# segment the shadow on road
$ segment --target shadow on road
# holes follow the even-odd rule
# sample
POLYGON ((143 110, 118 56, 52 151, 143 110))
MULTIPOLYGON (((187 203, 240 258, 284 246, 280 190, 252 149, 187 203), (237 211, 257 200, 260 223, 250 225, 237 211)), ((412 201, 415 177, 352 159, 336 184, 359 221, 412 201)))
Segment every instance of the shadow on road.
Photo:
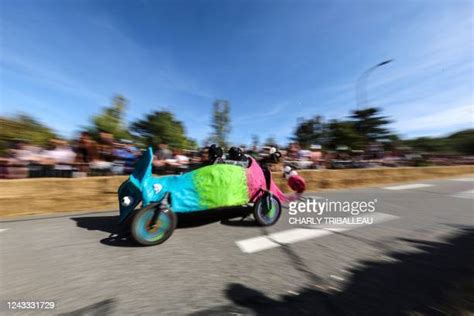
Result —
POLYGON ((117 225, 119 220, 119 216, 112 215, 114 216, 90 216, 72 217, 71 219, 76 222, 77 227, 83 228, 88 230, 101 231, 108 233, 115 233, 117 230, 117 225))
POLYGON ((474 228, 463 228, 443 242, 403 239, 399 239, 417 249, 409 252, 394 251, 385 255, 392 259, 384 261, 362 261, 360 267, 351 270, 352 275, 341 292, 308 287, 302 288, 297 295, 286 295, 277 300, 270 298, 260 291, 241 284, 229 284, 225 293, 232 304, 198 312, 194 315, 215 315, 232 312, 262 315, 399 315, 407 314, 414 315, 467 315, 474 312, 474 228))
MULTIPOLYGON (((241 217, 249 212, 248 208, 227 208, 225 209, 218 209, 182 214, 178 214, 178 229, 183 229, 197 227, 219 222, 225 225, 245 227, 254 227, 255 225, 254 220, 247 220, 243 221, 234 218, 241 217)), ((137 246, 128 239, 128 234, 117 236, 116 235, 119 231, 118 223, 119 219, 119 215, 110 215, 108 216, 88 216, 72 217, 71 219, 76 222, 77 227, 83 228, 87 230, 101 231, 109 234, 115 234, 103 239, 100 242, 105 245, 111 246, 126 247, 137 246)))
MULTIPOLYGON (((249 208, 239 207, 232 208, 224 208, 201 211, 189 213, 182 213, 178 214, 178 228, 191 228, 205 225, 217 222, 220 222, 224 224, 230 221, 231 219, 244 216, 249 212, 249 208)), ((241 225, 245 227, 245 224, 241 225)))
POLYGON ((221 220, 221 224, 224 225, 228 226, 241 227, 260 227, 254 219, 251 216, 244 219, 242 218, 233 218, 225 219, 221 220))
POLYGON ((109 234, 109 236, 100 240, 100 243, 105 245, 119 247, 136 247, 137 245, 130 240, 127 235, 121 235, 117 236, 118 230, 119 215, 113 215, 111 216, 87 216, 73 217, 70 219, 76 222, 77 227, 83 228, 87 230, 100 231, 104 232, 109 234))

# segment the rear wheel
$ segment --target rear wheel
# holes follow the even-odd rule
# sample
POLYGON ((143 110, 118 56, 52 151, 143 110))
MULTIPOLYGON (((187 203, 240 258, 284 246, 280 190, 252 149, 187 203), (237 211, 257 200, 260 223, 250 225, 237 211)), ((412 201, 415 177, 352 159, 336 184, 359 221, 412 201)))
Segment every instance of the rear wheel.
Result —
POLYGON ((131 224, 131 233, 132 237, 138 244, 146 246, 161 244, 171 236, 176 227, 177 221, 176 215, 168 207, 160 210, 158 205, 150 205, 138 211, 135 215, 131 224))
POLYGON ((270 226, 276 223, 279 219, 281 215, 281 204, 279 200, 273 195, 269 193, 265 193, 255 202, 254 209, 254 216, 257 223, 262 226, 270 226))

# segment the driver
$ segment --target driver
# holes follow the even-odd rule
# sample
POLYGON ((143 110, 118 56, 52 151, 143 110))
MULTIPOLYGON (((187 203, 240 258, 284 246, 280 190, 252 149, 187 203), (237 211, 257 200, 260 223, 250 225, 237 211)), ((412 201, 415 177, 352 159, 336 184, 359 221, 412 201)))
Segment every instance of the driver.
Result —
POLYGON ((221 147, 219 147, 215 144, 212 144, 208 149, 208 160, 210 164, 212 164, 222 162, 222 158, 224 154, 224 153, 221 147))
POLYGON ((229 160, 240 161, 246 161, 247 159, 241 148, 237 147, 231 147, 228 152, 228 154, 226 158, 229 160))
POLYGON ((249 161, 247 157, 243 152, 241 148, 237 147, 231 147, 225 156, 222 148, 217 146, 216 144, 212 144, 208 149, 208 164, 214 164, 221 163, 239 165, 243 167, 248 167, 249 161))
POLYGON ((227 155, 223 162, 229 164, 239 165, 246 168, 249 166, 249 161, 248 157, 244 154, 242 149, 238 147, 231 147, 229 150, 227 155))

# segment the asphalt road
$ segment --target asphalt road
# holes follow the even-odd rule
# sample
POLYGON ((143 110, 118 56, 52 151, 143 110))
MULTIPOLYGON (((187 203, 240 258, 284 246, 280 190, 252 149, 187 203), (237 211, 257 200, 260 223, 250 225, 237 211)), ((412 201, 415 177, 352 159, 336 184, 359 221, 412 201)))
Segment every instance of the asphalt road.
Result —
POLYGON ((0 222, 1 315, 55 314, 70 313, 74 315, 181 315, 186 314, 209 315, 285 315, 289 314, 328 315, 397 315, 407 313, 434 315, 462 310, 474 313, 473 299, 474 191, 474 178, 456 179, 418 182, 414 185, 320 192, 306 195, 322 201, 375 201, 375 213, 362 215, 374 218, 374 224, 348 225, 290 225, 287 209, 277 225, 267 228, 256 227, 251 219, 243 221, 208 218, 200 222, 188 221, 164 244, 152 247, 137 247, 128 241, 107 238, 114 231, 117 213, 103 213, 0 222), (6 301, 55 301, 56 308, 52 311, 25 310, 16 312, 7 309, 6 301))

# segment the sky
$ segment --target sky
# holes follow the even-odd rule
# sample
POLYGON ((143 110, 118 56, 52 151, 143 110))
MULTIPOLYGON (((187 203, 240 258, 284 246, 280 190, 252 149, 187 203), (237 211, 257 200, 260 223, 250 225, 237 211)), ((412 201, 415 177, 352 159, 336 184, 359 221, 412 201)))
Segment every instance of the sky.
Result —
POLYGON ((209 136, 212 104, 215 99, 227 99, 231 105, 232 132, 229 139, 234 143, 250 143, 253 134, 263 140, 270 136, 285 144, 296 128, 297 119, 321 115, 326 119, 345 119, 356 106, 356 83, 363 72, 377 63, 389 59, 393 62, 375 69, 366 80, 367 105, 378 107, 394 121, 389 127, 403 137, 434 136, 446 135, 460 129, 474 128, 474 41, 473 30, 474 10, 472 1, 407 1, 329 1, 237 0, 173 1, 143 0, 139 1, 109 0, 0 0, 0 115, 12 115, 20 112, 30 114, 65 137, 73 137, 81 127, 90 124, 90 118, 110 103, 116 93, 129 99, 125 120, 130 123, 155 110, 170 110, 185 125, 188 136, 201 141, 209 136))

